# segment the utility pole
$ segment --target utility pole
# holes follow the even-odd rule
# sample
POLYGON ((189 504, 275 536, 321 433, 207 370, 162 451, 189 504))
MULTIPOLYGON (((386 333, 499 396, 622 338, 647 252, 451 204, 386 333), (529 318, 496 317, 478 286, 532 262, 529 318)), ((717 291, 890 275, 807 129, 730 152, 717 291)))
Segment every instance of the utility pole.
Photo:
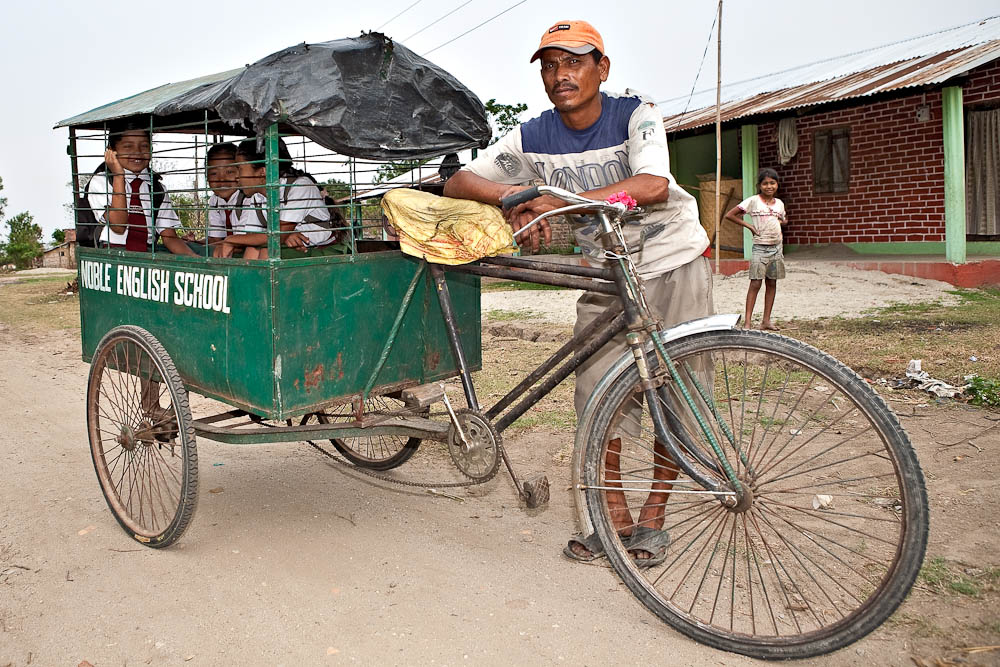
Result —
POLYGON ((715 131, 716 135, 716 170, 715 193, 715 239, 716 243, 715 254, 716 273, 720 270, 721 235, 720 231, 722 213, 719 209, 721 200, 721 177, 722 153, 721 130, 721 113, 722 45, 721 41, 723 0, 719 0, 718 4, 717 27, 717 83, 715 131))

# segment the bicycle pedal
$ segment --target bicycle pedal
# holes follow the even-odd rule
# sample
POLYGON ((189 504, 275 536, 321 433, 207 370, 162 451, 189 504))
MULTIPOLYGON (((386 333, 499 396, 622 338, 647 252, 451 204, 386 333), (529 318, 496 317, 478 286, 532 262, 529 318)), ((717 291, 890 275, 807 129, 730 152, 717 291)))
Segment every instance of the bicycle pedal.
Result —
POLYGON ((550 488, 548 478, 544 475, 536 475, 524 481, 522 485, 527 506, 531 510, 547 504, 550 498, 550 488))

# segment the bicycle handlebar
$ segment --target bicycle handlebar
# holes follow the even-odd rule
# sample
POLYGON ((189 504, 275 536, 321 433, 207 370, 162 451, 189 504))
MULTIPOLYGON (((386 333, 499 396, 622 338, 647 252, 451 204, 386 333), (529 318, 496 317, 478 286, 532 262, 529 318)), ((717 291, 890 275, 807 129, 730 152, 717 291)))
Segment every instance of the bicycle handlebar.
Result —
POLYGON ((508 196, 501 199, 501 208, 505 210, 511 209, 521 204, 537 197, 541 195, 538 185, 526 190, 508 196))

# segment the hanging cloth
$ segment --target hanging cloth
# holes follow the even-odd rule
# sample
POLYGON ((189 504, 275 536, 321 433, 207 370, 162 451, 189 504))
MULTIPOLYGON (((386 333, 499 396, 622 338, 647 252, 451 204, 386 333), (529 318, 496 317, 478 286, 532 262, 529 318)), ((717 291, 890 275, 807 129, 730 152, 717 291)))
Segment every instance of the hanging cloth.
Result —
POLYGON ((785 165, 794 157, 797 152, 798 143, 795 118, 784 118, 778 121, 777 132, 778 154, 780 164, 785 165))

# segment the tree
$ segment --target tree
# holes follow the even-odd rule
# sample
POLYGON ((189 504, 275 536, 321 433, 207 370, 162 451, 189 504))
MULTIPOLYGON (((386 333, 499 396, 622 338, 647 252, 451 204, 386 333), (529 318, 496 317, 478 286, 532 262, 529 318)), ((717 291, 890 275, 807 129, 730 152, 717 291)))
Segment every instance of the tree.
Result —
POLYGON ((21 212, 6 221, 8 231, 6 243, 0 243, 0 254, 5 262, 13 263, 17 269, 29 268, 35 258, 42 254, 43 250, 41 242, 42 230, 38 225, 33 223, 33 219, 29 212, 21 212))
POLYGON ((351 188, 349 184, 344 181, 335 178, 331 178, 323 182, 319 183, 319 186, 326 195, 336 200, 348 197, 351 193, 351 188))
POLYGON ((52 238, 55 244, 59 245, 65 242, 65 231, 61 229, 57 229, 52 232, 52 238))
POLYGON ((497 103, 495 98, 492 98, 486 102, 485 107, 491 124, 494 130, 494 135, 490 142, 491 145, 513 129, 519 125, 519 115, 528 109, 527 105, 523 103, 519 103, 512 105, 497 103))
POLYGON ((374 183, 383 183, 408 172, 427 162, 429 160, 400 160, 398 161, 392 161, 379 165, 374 179, 374 183))
POLYGON ((187 232, 191 232, 196 239, 204 239, 206 223, 205 210, 191 193, 173 192, 170 195, 172 206, 180 221, 182 228, 187 232))

